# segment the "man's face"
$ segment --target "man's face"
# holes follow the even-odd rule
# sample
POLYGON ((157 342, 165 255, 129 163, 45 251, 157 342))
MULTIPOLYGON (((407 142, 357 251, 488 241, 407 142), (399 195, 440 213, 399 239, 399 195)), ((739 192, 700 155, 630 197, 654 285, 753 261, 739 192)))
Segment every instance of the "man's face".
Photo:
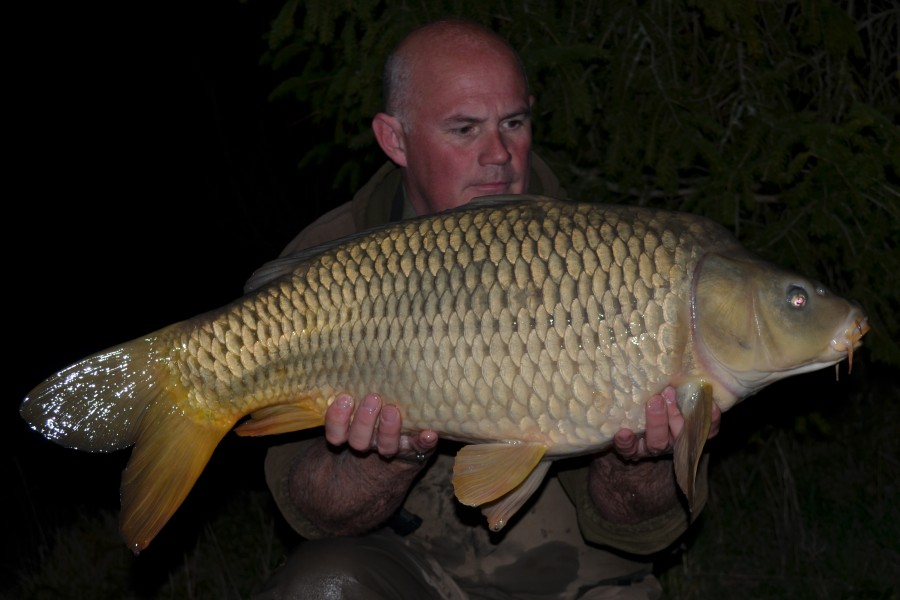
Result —
POLYGON ((415 97, 405 116, 404 135, 406 148, 405 181, 408 195, 417 214, 426 214, 460 206, 479 196, 524 193, 528 186, 532 99, 528 96, 526 86, 512 58, 472 57, 457 56, 421 63, 413 73, 415 97))

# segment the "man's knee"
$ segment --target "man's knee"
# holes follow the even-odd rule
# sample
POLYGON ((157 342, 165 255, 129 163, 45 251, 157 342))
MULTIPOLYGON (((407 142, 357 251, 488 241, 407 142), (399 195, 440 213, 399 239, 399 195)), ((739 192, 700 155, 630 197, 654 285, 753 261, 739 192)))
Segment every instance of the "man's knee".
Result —
POLYGON ((276 571, 256 600, 373 600, 403 598, 434 598, 439 596, 429 582, 432 578, 423 572, 423 565, 401 544, 385 536, 366 536, 357 538, 332 538, 302 542, 288 558, 287 562, 276 571))

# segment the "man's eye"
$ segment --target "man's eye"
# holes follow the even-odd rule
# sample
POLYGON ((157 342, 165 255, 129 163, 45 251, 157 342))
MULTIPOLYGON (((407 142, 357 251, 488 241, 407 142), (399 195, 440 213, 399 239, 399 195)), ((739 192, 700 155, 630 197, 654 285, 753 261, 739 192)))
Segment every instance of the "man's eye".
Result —
POLYGON ((516 118, 507 120, 503 122, 503 127, 509 131, 513 131, 524 128, 528 125, 529 120, 526 116, 526 118, 516 118))
POLYGON ((459 135, 469 135, 474 132, 475 129, 474 126, 468 125, 466 126, 459 127, 452 130, 455 133, 459 135))

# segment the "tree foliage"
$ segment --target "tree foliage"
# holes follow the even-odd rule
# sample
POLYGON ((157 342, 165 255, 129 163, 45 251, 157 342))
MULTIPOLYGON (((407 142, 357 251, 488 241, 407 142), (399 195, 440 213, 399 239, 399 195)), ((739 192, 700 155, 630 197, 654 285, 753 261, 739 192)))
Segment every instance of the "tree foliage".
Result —
POLYGON ((777 262, 820 277, 828 286, 863 303, 874 327, 866 342, 874 359, 900 365, 900 277, 900 74, 898 70, 898 29, 900 10, 892 0, 847 1, 823 0, 660 0, 621 2, 586 0, 491 2, 472 0, 415 1, 411 0, 286 0, 267 34, 270 49, 263 60, 280 74, 281 82, 272 93, 273 100, 288 100, 323 133, 311 142, 300 166, 336 164, 335 193, 345 199, 383 160, 369 129, 370 117, 381 108, 381 67, 390 49, 413 27, 443 16, 463 16, 491 26, 521 51, 536 99, 535 142, 574 199, 662 206, 704 214, 731 228, 746 246, 777 262))

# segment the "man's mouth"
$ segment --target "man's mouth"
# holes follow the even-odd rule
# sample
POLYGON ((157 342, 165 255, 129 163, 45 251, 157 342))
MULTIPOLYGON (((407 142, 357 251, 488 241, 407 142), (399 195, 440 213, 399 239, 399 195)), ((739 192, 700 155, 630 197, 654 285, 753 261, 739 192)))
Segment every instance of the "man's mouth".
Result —
POLYGON ((510 182, 501 181, 496 182, 486 182, 475 184, 471 187, 481 192, 488 193, 504 193, 508 191, 510 186, 510 182))

